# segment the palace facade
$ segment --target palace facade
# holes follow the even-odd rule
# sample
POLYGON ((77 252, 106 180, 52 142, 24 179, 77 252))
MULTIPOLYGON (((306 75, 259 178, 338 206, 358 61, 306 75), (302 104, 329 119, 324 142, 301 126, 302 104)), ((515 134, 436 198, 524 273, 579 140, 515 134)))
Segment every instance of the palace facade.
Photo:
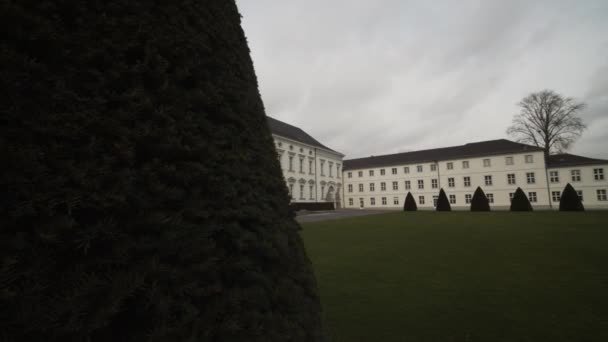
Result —
POLYGON ((344 160, 344 155, 324 145, 300 128, 267 116, 285 181, 293 202, 334 202, 336 208, 361 208, 402 209, 406 194, 411 191, 420 209, 434 209, 441 187, 445 191, 453 209, 468 209, 475 189, 479 186, 484 190, 493 209, 508 209, 515 190, 520 186, 535 209, 558 208, 562 190, 568 182, 575 188, 587 209, 608 209, 607 193, 608 189, 608 161, 569 154, 550 155, 546 160, 542 148, 503 139, 470 143, 464 145, 344 160))
POLYGON ((299 128, 267 116, 268 124, 275 142, 275 146, 283 173, 292 202, 303 202, 307 203, 320 202, 334 202, 336 208, 342 207, 342 168, 344 155, 324 145, 303 130, 299 128))
POLYGON ((608 183, 605 173, 608 169, 608 161, 583 157, 569 154, 551 155, 547 161, 541 148, 502 139, 465 144, 458 146, 346 160, 344 162, 344 195, 346 208, 402 208, 407 193, 411 192, 420 208, 432 209, 436 206, 439 190, 444 188, 453 209, 468 209, 475 189, 479 186, 484 190, 493 209, 509 209, 510 201, 517 187, 521 187, 527 195, 534 208, 558 208, 561 192, 568 182, 576 189, 586 208, 591 209, 608 209, 607 193, 608 183))

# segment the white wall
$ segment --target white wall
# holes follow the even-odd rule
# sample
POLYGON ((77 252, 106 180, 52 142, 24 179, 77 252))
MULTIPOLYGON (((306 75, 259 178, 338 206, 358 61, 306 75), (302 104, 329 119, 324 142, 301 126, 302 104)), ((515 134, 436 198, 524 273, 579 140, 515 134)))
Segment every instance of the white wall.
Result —
POLYGON ((367 169, 345 170, 345 204, 347 208, 357 208, 361 198, 366 208, 402 208, 407 191, 411 191, 419 207, 433 209, 433 196, 437 196, 442 187, 448 196, 456 195, 456 203, 451 205, 455 209, 467 209, 470 205, 465 202, 465 195, 469 194, 472 196, 477 186, 481 186, 485 193, 493 195, 494 201, 491 206, 495 208, 508 208, 510 204, 509 193, 514 193, 518 186, 526 193, 536 192, 537 201, 532 205, 537 208, 549 206, 544 164, 544 157, 542 152, 523 153, 438 161, 436 171, 431 171, 431 162, 389 166, 367 169), (530 185, 527 181, 526 173, 534 173, 535 182, 530 185), (515 184, 508 184, 507 174, 515 174, 515 184), (485 176, 492 176, 492 185, 485 185, 485 176), (464 176, 471 178, 471 185, 467 187, 464 183, 464 176), (513 157, 513 165, 506 165, 506 157, 513 157), (424 189, 418 189, 418 180, 424 180, 424 189), (432 179, 438 179, 437 189, 432 187, 432 179), (449 186, 448 178, 454 178, 454 187, 449 186), (411 189, 405 189, 405 183, 408 179, 411 184, 411 189), (525 159, 527 155, 532 156, 532 163, 527 163, 525 159), (490 159, 490 166, 484 166, 483 159, 490 159), (386 191, 381 191, 381 182, 386 182, 386 191), (425 203, 421 204, 419 200, 420 195, 425 197, 425 203), (382 205, 382 197, 387 197, 387 205, 382 205), (469 167, 463 169, 463 161, 468 161, 469 167), (417 165, 423 166, 423 172, 417 172, 417 165), (359 192, 359 184, 363 184, 365 191, 359 192), (397 190, 393 190, 393 184, 396 180, 398 186, 397 190), (370 183, 374 183, 375 191, 370 191, 370 183), (454 167, 450 170, 446 165, 451 162, 454 167), (392 168, 397 168, 397 175, 392 174, 392 168), (409 167, 409 173, 404 173, 404 167, 409 167), (374 175, 370 177, 369 170, 374 170, 374 175), (394 203, 394 197, 398 197, 398 204, 394 203), (381 175, 381 169, 385 169, 385 175, 381 175), (359 171, 363 171, 363 176, 359 178, 359 171), (376 204, 372 205, 371 198, 375 199, 376 204), (352 192, 349 192, 349 185, 352 185, 352 192), (352 178, 347 178, 350 171, 352 178), (351 206, 349 198, 353 199, 351 206))
POLYGON ((550 178, 550 188, 551 192, 556 191, 562 192, 567 183, 570 183, 576 191, 581 191, 583 196, 583 203, 586 209, 591 209, 608 208, 608 201, 598 199, 597 190, 603 190, 608 192, 608 164, 599 165, 579 166, 562 167, 549 169, 549 175, 553 172, 557 172, 557 183, 554 178, 552 183, 550 178), (594 169, 601 169, 603 174, 603 179, 595 179, 594 169), (576 170, 580 172, 580 181, 572 177, 572 170, 576 170))
POLYGON ((321 202, 325 201, 329 190, 333 189, 334 199, 342 184, 342 163, 343 155, 273 134, 276 149, 283 173, 288 189, 293 185, 292 202, 321 202), (293 166, 291 171, 289 165, 289 158, 293 157, 293 166), (302 168, 300 168, 300 160, 302 160, 302 168), (301 186, 304 187, 301 195, 301 186))

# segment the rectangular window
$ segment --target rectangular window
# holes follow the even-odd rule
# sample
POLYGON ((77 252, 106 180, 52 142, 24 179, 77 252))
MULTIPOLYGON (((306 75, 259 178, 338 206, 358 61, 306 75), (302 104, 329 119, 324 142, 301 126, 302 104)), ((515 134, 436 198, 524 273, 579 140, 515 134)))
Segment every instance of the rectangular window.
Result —
POLYGON ((492 193, 488 193, 487 195, 486 193, 486 196, 488 200, 488 202, 492 204, 493 202, 494 204, 494 198, 492 193))
POLYGON ((300 173, 304 173, 304 158, 300 158, 299 161, 299 171, 300 173))
POLYGON ((329 177, 332 177, 333 179, 333 162, 329 162, 328 165, 329 163, 328 167, 329 165, 329 177))
POLYGON ((581 174, 580 170, 571 170, 571 180, 574 182, 580 182, 581 180, 581 174))
POLYGON ((512 202, 514 195, 514 193, 509 193, 509 198, 511 203, 512 202))
POLYGON ((432 179, 431 181, 431 185, 433 189, 439 188, 438 187, 438 180, 436 179, 432 179))
POLYGON ((359 192, 363 192, 364 190, 364 185, 363 184, 359 184, 359 192))
POLYGON ((352 172, 348 172, 347 174, 348 178, 352 178, 352 172))
POLYGON ((369 176, 372 177, 374 176, 374 170, 369 170, 369 176))
POLYGON ((309 160, 309 174, 313 174, 313 161, 311 160, 309 160))
POLYGON ((423 173, 423 167, 422 165, 418 165, 417 168, 417 172, 421 173, 422 171, 423 173))
POLYGON ((534 184, 535 182, 535 174, 532 172, 528 173, 526 173, 527 183, 530 184, 534 184))
POLYGON ((491 165, 491 160, 489 159, 483 159, 483 166, 486 167, 490 167, 491 165))
POLYGON ((472 195, 470 194, 465 194, 465 202, 466 204, 470 204, 472 199, 472 195))
POLYGON ((392 168, 391 171, 393 175, 396 175, 397 173, 397 168, 392 168))
POLYGON ((418 180, 418 189, 424 189, 424 180, 418 180))
POLYGON ((508 156, 510 157, 506 157, 505 160, 506 165, 512 165, 514 164, 514 160, 512 156, 508 156))
POLYGON ((595 180, 604 180, 604 169, 602 168, 596 168, 598 169, 594 169, 594 176, 595 180))
POLYGON ((485 177, 484 175, 485 185, 487 186, 491 186, 493 182, 492 181, 492 176, 490 175, 486 175, 485 177))
POLYGON ((349 198, 349 206, 353 206, 354 205, 354 201, 353 198, 349 198))
POLYGON ((325 167, 324 169, 325 162, 326 161, 322 160, 320 162, 321 171, 320 169, 321 176, 325 176, 325 170, 324 172, 325 167))
POLYGON ((369 186, 370 193, 371 192, 375 191, 375 183, 370 183, 369 186))
POLYGON ((452 170, 453 168, 453 162, 448 162, 447 164, 447 168, 448 170, 452 170))
POLYGON ((449 194, 449 200, 450 204, 456 204, 456 195, 451 194, 450 196, 449 194))
POLYGON ((462 164, 462 168, 464 169, 468 169, 469 167, 469 161, 463 161, 462 164))
POLYGON ((533 163, 533 155, 526 155, 525 158, 525 163, 533 163))
POLYGON ((404 172, 405 174, 409 174, 410 170, 409 172, 409 167, 404 167, 404 172))
POLYGON ((583 195, 583 191, 579 190, 577 191, 576 191, 580 201, 583 202, 584 200, 583 195))
POLYGON ((351 193, 353 192, 353 186, 352 184, 348 184, 348 192, 351 193))
POLYGON ((398 183, 397 181, 393 181, 392 184, 393 190, 398 190, 398 183))
POLYGON ((386 191, 386 184, 385 182, 381 182, 381 191, 386 191))
POLYGON ((558 171, 551 171, 549 172, 550 178, 550 182, 553 183, 559 183, 559 176, 558 171))
POLYGON ((289 184, 289 194, 292 199, 294 199, 293 194, 293 192, 294 184, 289 184))
POLYGON ((448 178, 448 187, 455 187, 455 179, 453 178, 448 178))
POLYGON ((558 202, 560 201, 560 197, 561 197, 560 191, 553 191, 551 192, 552 196, 552 201, 554 202, 558 202))
POLYGON ((439 196, 433 196, 433 206, 436 207, 437 207, 438 197, 439 196))
POLYGON ((300 199, 303 199, 301 200, 305 199, 304 194, 304 185, 300 185, 300 199))
POLYGON ((293 168, 293 156, 289 156, 289 168, 288 170, 293 172, 294 171, 293 168))
POLYGON ((468 176, 466 176, 463 178, 464 182, 464 186, 466 187, 470 187, 471 185, 471 178, 468 176))
POLYGON ((607 199, 607 193, 606 189, 598 189, 597 191, 596 189, 597 199, 599 201, 606 201, 607 199))
POLYGON ((433 163, 434 164, 430 164, 430 167, 431 171, 436 171, 437 165, 433 163))
POLYGON ((363 171, 358 171, 358 177, 363 177, 363 171))
POLYGON ((380 175, 383 176, 385 175, 385 169, 380 169, 380 175))
POLYGON ((336 167, 336 175, 337 173, 336 177, 338 178, 341 178, 341 171, 340 166, 341 168, 340 164, 337 164, 336 167))
POLYGON ((537 193, 535 192, 529 192, 528 195, 529 201, 532 203, 536 203, 537 201, 537 193))
POLYGON ((398 197, 394 197, 393 201, 394 205, 399 205, 399 199, 398 197))
POLYGON ((387 198, 386 197, 382 197, 382 205, 387 205, 387 198))
POLYGON ((312 200, 314 199, 314 192, 313 188, 314 189, 313 185, 310 185, 309 188, 309 199, 312 200))
POLYGON ((423 196, 419 196, 419 204, 424 205, 425 203, 425 197, 423 196))
POLYGON ((510 185, 515 185, 516 183, 516 181, 515 174, 507 174, 507 178, 509 186, 510 185))
POLYGON ((411 183, 408 179, 408 181, 405 181, 405 188, 406 190, 410 190, 411 188, 411 183))
POLYGON ((370 205, 375 206, 375 198, 371 197, 373 198, 370 198, 370 205))

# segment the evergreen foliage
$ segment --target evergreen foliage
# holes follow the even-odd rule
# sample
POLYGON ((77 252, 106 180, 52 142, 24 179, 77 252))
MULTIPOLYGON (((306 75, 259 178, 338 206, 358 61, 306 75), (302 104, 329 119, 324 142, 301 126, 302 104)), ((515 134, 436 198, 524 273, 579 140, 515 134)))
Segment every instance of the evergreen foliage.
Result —
POLYGON ((533 211, 533 209, 529 200, 526 195, 520 187, 518 187, 514 194, 512 199, 511 202, 510 211, 533 211))
POLYGON ((475 192, 472 198, 471 203, 471 211, 490 211, 490 207, 489 202, 485 194, 481 188, 482 187, 478 187, 475 192))
POLYGON ((574 189, 569 182, 565 187, 561 195, 559 209, 559 211, 585 211, 584 206, 577 193, 575 189, 574 189))
POLYGON ((411 192, 408 192, 405 199, 403 211, 417 211, 417 205, 415 200, 411 192))
POLYGON ((294 220, 288 208, 289 201, 269 130, 237 9, 234 1, 69 1, 50 0, 3 2, 0 17, 3 37, 0 59, 2 93, 0 108, 0 341, 321 341, 320 307, 315 280, 294 220))
POLYGON ((439 193, 438 201, 437 202, 436 211, 451 211, 451 206, 449 202, 448 198, 445 192, 442 187, 439 193))

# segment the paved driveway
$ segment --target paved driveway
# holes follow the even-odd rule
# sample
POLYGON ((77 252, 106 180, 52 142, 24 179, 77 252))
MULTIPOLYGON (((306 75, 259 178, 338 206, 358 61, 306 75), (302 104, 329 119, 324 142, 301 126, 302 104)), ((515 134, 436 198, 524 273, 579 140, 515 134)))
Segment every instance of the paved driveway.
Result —
POLYGON ((395 212, 388 210, 380 210, 340 209, 341 210, 328 211, 312 212, 297 216, 296 220, 301 223, 308 222, 314 222, 319 221, 339 219, 352 217, 363 216, 386 213, 391 212, 395 212))

